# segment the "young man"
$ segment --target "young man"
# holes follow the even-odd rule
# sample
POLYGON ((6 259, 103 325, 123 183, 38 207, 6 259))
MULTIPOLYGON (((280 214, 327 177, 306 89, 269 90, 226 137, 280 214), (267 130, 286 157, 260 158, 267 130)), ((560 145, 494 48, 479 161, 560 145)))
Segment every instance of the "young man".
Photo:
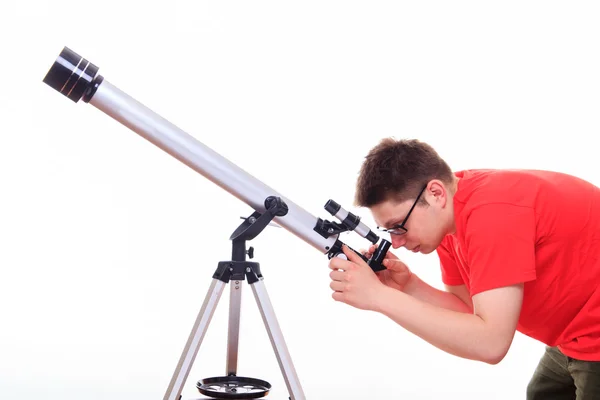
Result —
POLYGON ((351 249, 343 249, 348 259, 335 258, 330 261, 332 298, 358 308, 380 312, 411 332, 446 352, 465 358, 495 364, 501 361, 510 347, 516 330, 546 344, 547 348, 527 388, 527 399, 600 399, 600 213, 600 188, 570 175, 545 171, 517 170, 468 170, 454 173, 432 147, 420 141, 385 139, 368 153, 358 177, 355 205, 370 208, 376 223, 391 235, 392 246, 426 254, 436 251, 440 259, 441 275, 447 291, 440 291, 422 281, 391 252, 383 263, 388 269, 375 274, 351 249))

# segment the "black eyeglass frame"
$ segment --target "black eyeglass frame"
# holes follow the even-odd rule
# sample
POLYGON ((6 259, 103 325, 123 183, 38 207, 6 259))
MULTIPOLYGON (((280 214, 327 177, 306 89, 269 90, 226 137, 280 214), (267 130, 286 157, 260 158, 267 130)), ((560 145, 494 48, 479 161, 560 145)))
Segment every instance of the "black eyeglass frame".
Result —
POLYGON ((405 226, 412 212, 418 203, 427 186, 426 184, 421 190, 418 195, 416 199, 403 221, 399 224, 395 225, 387 229, 379 227, 376 228, 380 231, 388 233, 391 235, 396 235, 398 236, 406 234, 408 230, 405 226))

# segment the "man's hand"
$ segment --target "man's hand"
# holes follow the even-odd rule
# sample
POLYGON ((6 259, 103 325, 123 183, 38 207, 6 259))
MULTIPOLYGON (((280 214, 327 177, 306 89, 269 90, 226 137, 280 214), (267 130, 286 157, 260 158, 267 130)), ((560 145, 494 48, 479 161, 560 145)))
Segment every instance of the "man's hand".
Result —
MULTIPOLYGON (((378 272, 377 275, 383 284, 391 288, 398 290, 403 291, 406 286, 413 276, 409 268, 392 253, 388 251, 384 259, 383 264, 387 269, 378 272)), ((371 245, 368 251, 360 251, 366 258, 371 258, 377 248, 377 245, 371 245)))
POLYGON ((384 287, 381 282, 370 267, 366 264, 362 258, 344 244, 343 251, 348 260, 336 257, 332 258, 329 263, 331 271, 330 276, 332 280, 330 287, 334 292, 332 296, 334 300, 343 302, 347 304, 360 309, 377 311, 379 307, 378 299, 382 288, 384 287))

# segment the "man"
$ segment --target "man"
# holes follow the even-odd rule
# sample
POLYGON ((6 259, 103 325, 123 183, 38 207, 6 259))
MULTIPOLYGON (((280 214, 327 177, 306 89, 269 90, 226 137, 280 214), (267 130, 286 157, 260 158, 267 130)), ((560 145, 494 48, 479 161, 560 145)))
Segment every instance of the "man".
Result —
MULTIPOLYGON (((600 189, 585 181, 565 174, 543 171, 493 170, 470 170, 453 173, 432 147, 420 141, 384 139, 368 153, 358 176, 355 205, 370 209, 376 223, 391 235, 392 246, 426 254, 436 251, 440 259, 441 275, 447 291, 437 290, 421 280, 390 252, 384 262, 387 269, 376 274, 351 250, 343 248, 348 260, 336 257, 330 261, 332 298, 358 308, 380 312, 411 332, 444 351, 460 357, 495 364, 501 361, 508 351, 517 330, 546 344, 547 348, 527 388, 527 399, 600 399, 600 240, 600 189)), ((370 256, 375 250, 374 245, 364 254, 370 256)))

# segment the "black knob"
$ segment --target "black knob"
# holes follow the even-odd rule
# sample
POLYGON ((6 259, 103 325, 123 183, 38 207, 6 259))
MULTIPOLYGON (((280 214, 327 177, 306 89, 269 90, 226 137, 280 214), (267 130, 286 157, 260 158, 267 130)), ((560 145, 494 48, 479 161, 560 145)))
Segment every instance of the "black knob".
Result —
POLYGON ((248 251, 247 249, 247 254, 250 259, 252 259, 254 256, 254 249, 253 247, 249 247, 248 251))
POLYGON ((289 210, 287 205, 280 197, 270 196, 265 200, 265 208, 271 212, 272 212, 274 216, 285 216, 289 210))

